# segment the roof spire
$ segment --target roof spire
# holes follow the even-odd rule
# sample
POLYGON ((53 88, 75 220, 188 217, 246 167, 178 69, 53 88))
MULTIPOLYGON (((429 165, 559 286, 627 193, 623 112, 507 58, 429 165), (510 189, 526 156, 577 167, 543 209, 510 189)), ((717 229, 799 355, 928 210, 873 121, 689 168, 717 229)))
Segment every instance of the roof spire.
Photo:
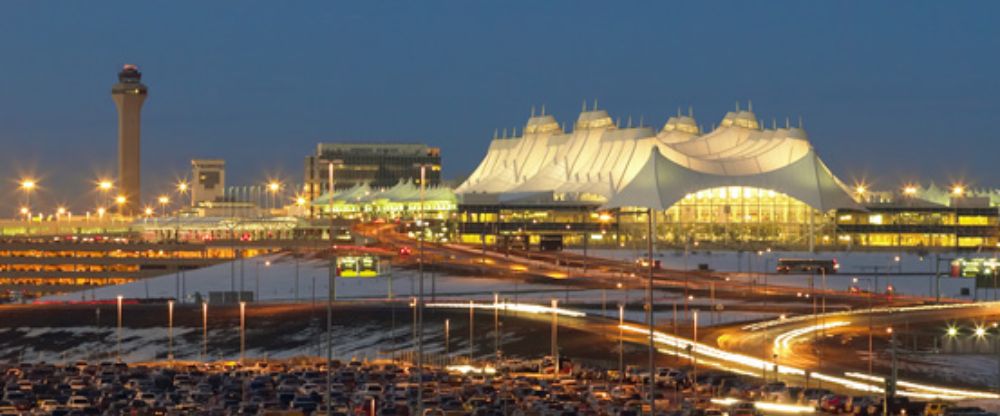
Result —
POLYGON ((798 126, 801 130, 803 127, 803 120, 801 115, 799 115, 798 118, 798 122, 799 126, 798 126))
POLYGON ((689 105, 688 112, 688 116, 693 118, 693 106, 689 105))
POLYGON ((639 126, 637 127, 643 127, 643 124, 644 116, 645 115, 641 114, 639 120, 639 126))
POLYGON ((740 112, 740 104, 738 100, 735 103, 735 108, 736 112, 740 112))
POLYGON ((535 107, 533 104, 531 107, 531 116, 532 118, 535 117, 535 107))
POLYGON ((617 119, 616 117, 616 127, 619 128, 621 127, 621 122, 620 115, 617 119))
POLYGON ((627 128, 631 128, 632 126, 632 117, 633 116, 629 115, 627 120, 627 128))
POLYGON ((582 105, 582 106, 581 112, 586 112, 587 110, 586 104, 586 100, 583 100, 582 105))
POLYGON ((541 116, 544 116, 545 114, 545 104, 542 104, 541 109, 541 116))
POLYGON ((681 116, 681 108, 679 105, 677 108, 677 115, 678 117, 681 116))
POLYGON ((596 98, 594 98, 593 106, 593 110, 596 111, 598 108, 598 99, 596 98))
POLYGON ((507 128, 504 128, 503 131, 503 137, 505 140, 508 136, 507 135, 507 128))
POLYGON ((785 128, 788 129, 790 128, 790 119, 787 115, 786 118, 785 128))
POLYGON ((776 124, 776 118, 772 117, 772 129, 775 130, 777 129, 776 124))
POLYGON ((753 112, 752 101, 753 100, 748 100, 748 110, 749 112, 753 112))
POLYGON ((493 139, 496 140, 498 136, 498 130, 496 127, 493 134, 493 139))

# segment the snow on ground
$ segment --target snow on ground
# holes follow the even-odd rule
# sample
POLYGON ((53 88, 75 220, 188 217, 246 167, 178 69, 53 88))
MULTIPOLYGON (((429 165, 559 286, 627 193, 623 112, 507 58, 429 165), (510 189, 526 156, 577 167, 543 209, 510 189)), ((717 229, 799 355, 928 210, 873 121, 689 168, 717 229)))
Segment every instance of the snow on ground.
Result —
MULTIPOLYGON (((302 260, 297 262, 288 256, 277 254, 220 264, 201 269, 186 272, 181 275, 171 274, 120 285, 101 287, 86 291, 43 297, 42 301, 112 300, 120 295, 126 298, 161 298, 174 297, 188 302, 193 301, 195 292, 206 298, 209 292, 239 290, 255 292, 256 299, 263 301, 281 301, 325 299, 328 288, 328 262, 316 260, 302 260)), ((439 298, 460 296, 464 299, 492 300, 492 292, 510 293, 515 291, 528 294, 565 291, 567 287, 555 285, 523 284, 501 279, 448 276, 427 272, 424 281, 425 295, 430 296, 432 288, 439 298)), ((415 296, 419 283, 418 272, 410 270, 393 269, 376 278, 337 278, 335 283, 336 297, 341 300, 386 298, 390 288, 396 298, 415 296)), ((562 295, 545 295, 546 299, 562 295)))
MULTIPOLYGON (((936 258, 954 258, 954 253, 931 254, 926 256, 905 252, 873 252, 845 251, 812 253, 788 251, 776 251, 759 255, 755 252, 692 250, 685 256, 683 250, 661 250, 654 253, 654 257, 660 260, 665 268, 678 269, 694 269, 703 263, 713 270, 740 273, 732 278, 762 285, 765 277, 759 273, 767 269, 772 272, 778 258, 834 258, 841 264, 839 273, 827 276, 826 284, 829 289, 845 290, 852 286, 854 276, 862 279, 858 285, 863 290, 874 284, 874 278, 878 277, 878 292, 884 292, 886 285, 892 284, 897 294, 921 296, 934 296, 936 288, 934 278, 936 258), (874 272, 891 274, 878 276, 874 272)), ((974 279, 948 277, 949 264, 941 260, 940 270, 943 275, 940 280, 941 296, 973 300, 974 279), (971 295, 965 296, 961 295, 962 289, 968 289, 971 295)), ((645 251, 630 249, 589 249, 588 255, 605 258, 626 260, 644 257, 645 251)), ((808 288, 810 284, 809 275, 784 275, 768 274, 767 283, 808 288)), ((993 289, 979 291, 979 299, 994 297, 993 289)), ((816 288, 822 288, 822 278, 817 275, 813 283, 816 288)), ((581 255, 583 250, 570 250, 581 255)), ((993 252, 980 255, 992 257, 993 252)))

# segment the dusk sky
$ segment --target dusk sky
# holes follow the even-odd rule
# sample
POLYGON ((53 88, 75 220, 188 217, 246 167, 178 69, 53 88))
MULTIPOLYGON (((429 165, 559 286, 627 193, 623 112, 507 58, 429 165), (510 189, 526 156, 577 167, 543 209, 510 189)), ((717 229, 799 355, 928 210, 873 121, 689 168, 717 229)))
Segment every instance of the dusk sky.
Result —
POLYGON ((109 92, 123 63, 138 64, 150 92, 143 111, 143 189, 148 200, 189 171, 191 158, 226 159, 229 184, 257 184, 274 175, 294 185, 302 182, 303 159, 321 141, 382 141, 419 142, 442 147, 445 178, 464 177, 479 163, 496 128, 522 128, 533 106, 543 105, 561 121, 571 126, 584 100, 596 100, 614 116, 660 126, 679 108, 693 107, 698 122, 708 128, 739 102, 751 101, 759 119, 803 119, 813 144, 835 174, 848 183, 863 177, 879 188, 894 188, 907 181, 948 183, 958 179, 974 187, 1000 187, 998 130, 1000 107, 1000 2, 642 2, 535 1, 515 2, 181 2, 59 2, 25 1, 0 3, 0 172, 6 180, 0 210, 14 212, 16 177, 32 173, 43 180, 37 204, 69 203, 77 209, 92 207, 94 179, 116 174, 116 112, 109 92))

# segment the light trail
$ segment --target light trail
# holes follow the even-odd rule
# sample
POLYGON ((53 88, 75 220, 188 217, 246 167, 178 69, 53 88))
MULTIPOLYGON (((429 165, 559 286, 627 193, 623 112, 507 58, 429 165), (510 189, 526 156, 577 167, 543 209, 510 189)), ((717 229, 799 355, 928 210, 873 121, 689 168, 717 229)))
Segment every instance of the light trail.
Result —
MULTIPOLYGON (((951 395, 955 397, 963 397, 983 399, 1000 399, 1000 394, 973 391, 933 386, 924 384, 901 380, 897 380, 897 387, 905 387, 924 392, 928 394, 943 395, 951 395)), ((856 372, 847 372, 846 376, 875 382, 884 383, 886 379, 856 372)))
POLYGON ((780 334, 774 338, 772 351, 776 354, 789 350, 790 345, 794 339, 806 334, 817 331, 830 329, 845 326, 851 323, 848 321, 835 321, 796 329, 780 334))
MULTIPOLYGON (((772 371, 775 367, 780 374, 795 375, 804 377, 808 374, 812 378, 824 381, 854 390, 871 393, 884 394, 884 388, 879 385, 872 384, 848 378, 830 375, 819 372, 809 372, 800 368, 783 365, 777 365, 755 357, 730 352, 682 338, 669 335, 659 331, 654 331, 654 341, 672 348, 657 350, 671 354, 680 355, 677 351, 684 351, 687 356, 695 354, 712 358, 721 362, 716 366, 731 371, 739 369, 726 366, 738 366, 747 367, 760 371, 772 371)), ((942 388, 899 380, 896 385, 917 391, 898 391, 898 395, 931 399, 946 399, 951 400, 967 398, 985 398, 998 399, 1000 395, 979 391, 942 388)), ((621 325, 621 329, 636 334, 648 335, 648 328, 626 324, 621 325)), ((759 373, 749 373, 750 376, 761 377, 759 373)))
MULTIPOLYGON (((539 305, 533 304, 498 302, 500 303, 485 302, 483 303, 475 303, 471 306, 476 309, 493 310, 504 310, 529 313, 538 314, 552 314, 554 311, 557 315, 571 317, 585 317, 586 313, 564 308, 539 305)), ((430 303, 425 306, 429 308, 454 309, 470 309, 470 303, 453 302, 451 303, 430 303)))
POLYGON ((852 311, 832 312, 821 314, 812 314, 789 317, 759 322, 742 326, 743 330, 755 331, 781 325, 808 321, 814 319, 821 319, 837 317, 855 316, 869 314, 899 313, 912 312, 942 310, 964 308, 983 308, 1000 307, 1000 301, 984 302, 972 304, 968 303, 964 304, 928 305, 901 307, 884 307, 869 309, 857 309, 852 311))

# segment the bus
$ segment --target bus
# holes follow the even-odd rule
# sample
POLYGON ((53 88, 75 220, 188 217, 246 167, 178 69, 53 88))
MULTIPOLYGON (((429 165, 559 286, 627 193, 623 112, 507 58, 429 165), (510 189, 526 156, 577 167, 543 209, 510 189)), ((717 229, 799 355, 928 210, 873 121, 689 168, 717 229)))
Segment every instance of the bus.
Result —
POLYGON ((827 274, 835 274, 839 269, 839 265, 836 259, 800 259, 782 258, 777 260, 776 272, 780 273, 805 272, 819 272, 827 274))

